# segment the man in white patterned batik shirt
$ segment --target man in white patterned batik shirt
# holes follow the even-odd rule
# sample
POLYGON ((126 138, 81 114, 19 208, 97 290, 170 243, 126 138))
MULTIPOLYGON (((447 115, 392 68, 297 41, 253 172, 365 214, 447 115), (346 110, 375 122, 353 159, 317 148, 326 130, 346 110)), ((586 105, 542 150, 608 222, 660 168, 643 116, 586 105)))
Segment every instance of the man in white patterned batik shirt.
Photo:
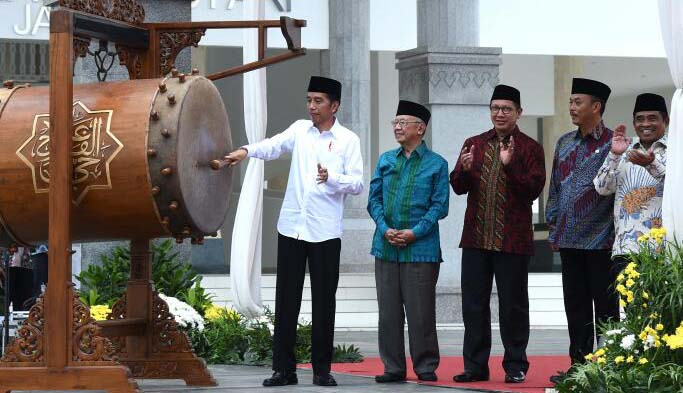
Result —
POLYGON ((632 139, 625 136, 626 126, 620 125, 614 132, 610 152, 594 181, 596 191, 602 195, 615 194, 614 214, 615 236, 612 255, 615 270, 620 271, 628 261, 628 253, 638 251, 638 238, 652 229, 662 227, 662 200, 665 174, 667 142, 665 134, 669 119, 665 100, 662 96, 645 92, 636 98, 633 114, 633 123, 637 137, 632 139))

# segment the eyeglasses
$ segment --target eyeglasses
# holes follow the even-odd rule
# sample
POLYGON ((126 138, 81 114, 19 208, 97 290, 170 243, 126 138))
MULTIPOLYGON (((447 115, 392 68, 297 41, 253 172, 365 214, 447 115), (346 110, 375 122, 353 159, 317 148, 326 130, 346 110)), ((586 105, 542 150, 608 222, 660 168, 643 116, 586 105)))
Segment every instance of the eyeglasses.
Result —
POLYGON ((415 123, 424 123, 421 121, 409 121, 401 119, 402 120, 394 120, 390 121, 390 123, 392 127, 396 127, 396 125, 400 125, 401 128, 405 128, 408 124, 415 123))
POLYGON ((490 108, 491 113, 494 114, 498 113, 499 111, 506 115, 509 115, 514 109, 515 108, 504 106, 506 107, 492 106, 490 108))

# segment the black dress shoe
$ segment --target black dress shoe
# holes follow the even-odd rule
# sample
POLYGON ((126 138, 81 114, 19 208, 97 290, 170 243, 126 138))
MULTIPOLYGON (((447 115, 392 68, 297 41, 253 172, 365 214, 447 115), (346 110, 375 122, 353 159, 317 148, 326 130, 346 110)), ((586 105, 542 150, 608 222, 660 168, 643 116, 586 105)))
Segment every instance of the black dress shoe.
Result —
POLYGON ((480 375, 474 374, 468 371, 465 371, 464 373, 456 375, 453 377, 453 381, 461 383, 465 383, 481 381, 488 381, 489 379, 489 375, 480 375))
POLYGON ((375 381, 378 383, 404 382, 406 378, 405 377, 404 375, 400 375, 391 373, 383 373, 385 374, 375 376, 375 381))
POLYGON ((558 372, 558 374, 553 375, 549 377, 550 382, 554 384, 558 384, 562 382, 564 379, 566 375, 566 373, 562 372, 558 372))
POLYGON ((432 382, 439 380, 438 379, 437 375, 433 372, 426 372, 424 373, 418 373, 417 375, 419 380, 423 381, 427 381, 432 382))
POLYGON ((313 375, 313 384, 320 386, 337 386, 337 383, 335 379, 328 373, 328 374, 313 375))
POLYGON ((521 371, 518 372, 506 373, 504 381, 506 382, 504 383, 521 383, 525 381, 525 373, 521 371))
POLYGON ((266 387, 291 385, 298 384, 298 380, 297 376, 295 372, 290 372, 290 373, 275 371, 271 377, 264 380, 262 385, 266 387))

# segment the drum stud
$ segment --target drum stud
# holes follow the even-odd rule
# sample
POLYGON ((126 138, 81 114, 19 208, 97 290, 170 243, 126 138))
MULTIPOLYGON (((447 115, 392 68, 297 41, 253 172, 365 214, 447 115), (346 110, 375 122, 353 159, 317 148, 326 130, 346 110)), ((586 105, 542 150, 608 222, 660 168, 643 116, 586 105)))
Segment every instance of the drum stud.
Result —
POLYGON ((186 80, 186 75, 184 73, 180 73, 178 78, 180 83, 184 83, 186 80))
POLYGON ((147 152, 148 157, 156 157, 157 155, 157 151, 155 149, 150 148, 147 152))
POLYGON ((3 82, 3 87, 10 89, 12 89, 14 86, 14 81, 12 80, 7 80, 3 82))
POLYGON ((171 72, 173 78, 178 77, 179 73, 179 71, 177 69, 173 68, 171 72))
POLYGON ((171 211, 176 211, 178 208, 178 202, 176 201, 171 201, 169 204, 169 209, 173 210, 171 211))
POLYGON ((165 93, 167 90, 166 84, 163 82, 162 81, 159 85, 159 89, 161 93, 165 93))
POLYGON ((153 196, 154 195, 156 195, 160 192, 160 188, 157 186, 153 186, 151 191, 152 191, 153 196))
POLYGON ((184 240, 182 236, 176 236, 176 243, 178 244, 182 244, 184 240))
POLYGON ((196 240, 197 244, 199 245, 203 245, 204 243, 204 238, 203 236, 199 236, 196 240))
POLYGON ((169 94, 167 98, 170 105, 174 105, 176 103, 176 99, 174 94, 169 94))
POLYGON ((159 114, 156 110, 155 110, 151 112, 151 119, 155 121, 158 121, 160 117, 159 114))
POLYGON ((199 75, 199 70, 197 68, 193 68, 191 72, 191 76, 192 75, 194 76, 199 75))
POLYGON ((170 137, 170 133, 168 129, 164 128, 165 129, 162 129, 161 133, 163 137, 168 138, 170 137))
POLYGON ((173 169, 170 167, 166 167, 162 169, 161 172, 162 175, 167 176, 171 175, 173 173, 173 169))
POLYGON ((182 234, 185 236, 190 236, 191 232, 191 231, 190 227, 186 226, 183 229, 182 234))
POLYGON ((170 223, 170 218, 166 216, 164 217, 163 218, 161 222, 163 226, 168 226, 170 223))

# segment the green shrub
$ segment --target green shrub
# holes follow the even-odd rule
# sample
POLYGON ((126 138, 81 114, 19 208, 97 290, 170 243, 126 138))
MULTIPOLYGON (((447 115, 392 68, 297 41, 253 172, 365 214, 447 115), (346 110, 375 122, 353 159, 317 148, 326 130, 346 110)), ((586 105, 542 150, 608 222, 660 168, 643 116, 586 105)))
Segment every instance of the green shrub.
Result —
MULTIPOLYGON (((209 364, 238 364, 261 365, 272 364, 272 348, 273 342, 272 331, 274 324, 274 314, 266 307, 264 316, 250 320, 233 311, 213 306, 208 312, 204 332, 192 331, 190 336, 195 353, 204 358, 209 364)), ((308 322, 303 320, 298 323, 295 352, 297 363, 311 363, 311 343, 312 325, 308 322)), ((360 362, 363 358, 356 346, 336 346, 334 362, 360 362)))
POLYGON ((586 357, 587 363, 572 367, 562 382, 555 387, 560 392, 581 392, 638 393, 652 392, 665 393, 683 391, 683 250, 679 244, 664 242, 664 229, 654 229, 639 239, 641 246, 639 252, 630 255, 631 261, 617 279, 616 286, 626 316, 623 320, 600 327, 605 339, 605 345, 586 357))
MULTIPOLYGON (((172 241, 167 239, 160 242, 153 242, 151 247, 152 255, 152 276, 156 290, 168 296, 179 298, 192 306, 203 316, 205 308, 211 304, 211 298, 200 285, 201 278, 187 261, 181 261, 178 257, 178 253, 173 251, 172 241)), ((109 254, 104 254, 100 257, 101 264, 91 264, 76 277, 81 283, 81 290, 80 297, 88 305, 105 304, 111 307, 124 293, 130 274, 130 247, 115 246, 109 254)))

